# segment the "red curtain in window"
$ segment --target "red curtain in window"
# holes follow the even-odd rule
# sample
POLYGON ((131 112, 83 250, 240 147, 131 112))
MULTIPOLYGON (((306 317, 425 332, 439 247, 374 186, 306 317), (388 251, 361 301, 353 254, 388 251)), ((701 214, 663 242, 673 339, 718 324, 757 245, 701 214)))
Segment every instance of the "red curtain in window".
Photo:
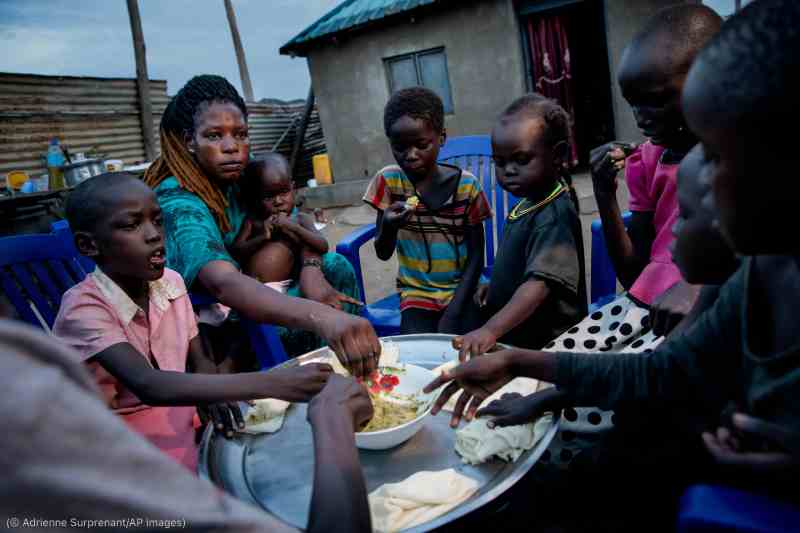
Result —
POLYGON ((554 15, 535 16, 528 18, 528 35, 530 46, 534 87, 535 91, 557 101, 570 115, 570 142, 572 153, 572 166, 577 165, 578 161, 574 132, 574 113, 575 109, 572 71, 570 61, 570 51, 568 41, 568 31, 566 17, 554 13, 554 15))

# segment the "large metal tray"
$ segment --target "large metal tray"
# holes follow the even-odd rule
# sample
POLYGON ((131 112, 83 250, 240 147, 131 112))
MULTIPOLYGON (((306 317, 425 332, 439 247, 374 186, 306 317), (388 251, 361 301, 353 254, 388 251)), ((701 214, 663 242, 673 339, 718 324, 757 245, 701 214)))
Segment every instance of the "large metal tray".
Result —
MULTIPOLYGON (((314 463, 311 428, 306 419, 306 405, 295 404, 290 407, 281 431, 267 435, 241 435, 229 440, 210 431, 205 434, 200 453, 200 472, 236 497, 257 505, 290 524, 305 530, 310 503, 314 463)), ((493 501, 511 487, 536 463, 555 435, 559 423, 554 423, 537 445, 511 464, 496 460, 477 466, 464 465, 454 450, 454 431, 449 426, 448 412, 429 417, 421 431, 405 443, 393 449, 382 451, 358 450, 369 493, 384 483, 401 481, 417 471, 453 468, 479 481, 481 487, 471 498, 445 515, 407 531, 428 531, 445 525, 493 501)), ((400 360, 431 369, 458 356, 451 346, 452 336, 440 334, 417 334, 385 338, 400 345, 400 360)), ((329 353, 326 347, 285 363, 290 366, 329 353)))

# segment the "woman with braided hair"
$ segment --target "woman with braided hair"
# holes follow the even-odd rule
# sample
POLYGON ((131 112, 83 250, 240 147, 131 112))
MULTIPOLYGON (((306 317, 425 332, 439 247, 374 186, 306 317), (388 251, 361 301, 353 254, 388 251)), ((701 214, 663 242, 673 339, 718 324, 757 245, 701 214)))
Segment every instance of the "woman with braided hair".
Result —
MULTIPOLYGON (((246 105, 234 87, 221 76, 201 75, 193 78, 181 89, 166 108, 160 127, 161 154, 146 172, 144 179, 155 191, 163 211, 169 268, 178 271, 192 290, 205 290, 220 302, 253 321, 278 324, 291 330, 306 330, 326 340, 343 363, 357 375, 363 375, 375 366, 381 349, 374 331, 367 321, 333 308, 339 293, 326 279, 322 271, 323 261, 319 254, 303 248, 301 254, 300 288, 304 298, 286 296, 241 273, 237 264, 225 247, 233 242, 245 219, 237 181, 249 159, 249 142, 246 105)), ((316 348, 312 342, 299 350, 316 348)), ((298 337, 291 331, 289 337, 298 337)))

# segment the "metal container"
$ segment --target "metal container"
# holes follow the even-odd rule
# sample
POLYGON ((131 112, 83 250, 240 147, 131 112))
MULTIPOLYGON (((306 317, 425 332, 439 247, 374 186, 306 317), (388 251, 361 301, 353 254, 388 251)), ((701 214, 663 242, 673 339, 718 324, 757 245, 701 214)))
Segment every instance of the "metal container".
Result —
MULTIPOLYGON (((287 523, 302 529, 306 527, 312 490, 314 463, 312 430, 306 419, 306 404, 293 404, 288 410, 282 429, 273 434, 255 435, 240 434, 229 440, 217 434, 209 426, 205 432, 200 452, 200 475, 213 481, 232 495, 268 511, 287 523)), ((508 490, 534 466, 553 439, 558 428, 557 420, 533 449, 524 452, 516 462, 510 463, 494 460, 475 466, 464 464, 454 450, 454 431, 449 425, 449 413, 426 417, 423 428, 407 442, 387 450, 358 450, 368 492, 386 483, 398 482, 421 470, 436 471, 451 468, 479 482, 480 487, 474 495, 450 511, 426 523, 404 531, 419 533, 442 527, 490 505, 508 490)), ((458 357, 451 344, 453 336, 441 334, 417 334, 384 338, 400 346, 400 361, 431 369, 458 357)), ((290 367, 331 353, 326 347, 291 360, 281 366, 290 367)))
POLYGON ((98 159, 84 159, 86 160, 77 161, 71 164, 63 165, 64 182, 67 187, 72 187, 85 180, 91 177, 104 173, 105 169, 102 160, 98 159))

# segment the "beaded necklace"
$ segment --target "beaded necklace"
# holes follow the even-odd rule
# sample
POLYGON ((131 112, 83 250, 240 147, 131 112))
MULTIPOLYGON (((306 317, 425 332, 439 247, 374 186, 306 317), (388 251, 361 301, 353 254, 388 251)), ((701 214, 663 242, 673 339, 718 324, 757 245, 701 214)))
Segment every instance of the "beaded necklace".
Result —
POLYGON ((567 189, 560 180, 553 191, 544 199, 536 203, 530 204, 529 199, 523 199, 512 209, 507 218, 508 221, 514 221, 521 218, 534 211, 550 203, 567 190, 567 189), (525 205, 527 202, 529 205, 525 205))

